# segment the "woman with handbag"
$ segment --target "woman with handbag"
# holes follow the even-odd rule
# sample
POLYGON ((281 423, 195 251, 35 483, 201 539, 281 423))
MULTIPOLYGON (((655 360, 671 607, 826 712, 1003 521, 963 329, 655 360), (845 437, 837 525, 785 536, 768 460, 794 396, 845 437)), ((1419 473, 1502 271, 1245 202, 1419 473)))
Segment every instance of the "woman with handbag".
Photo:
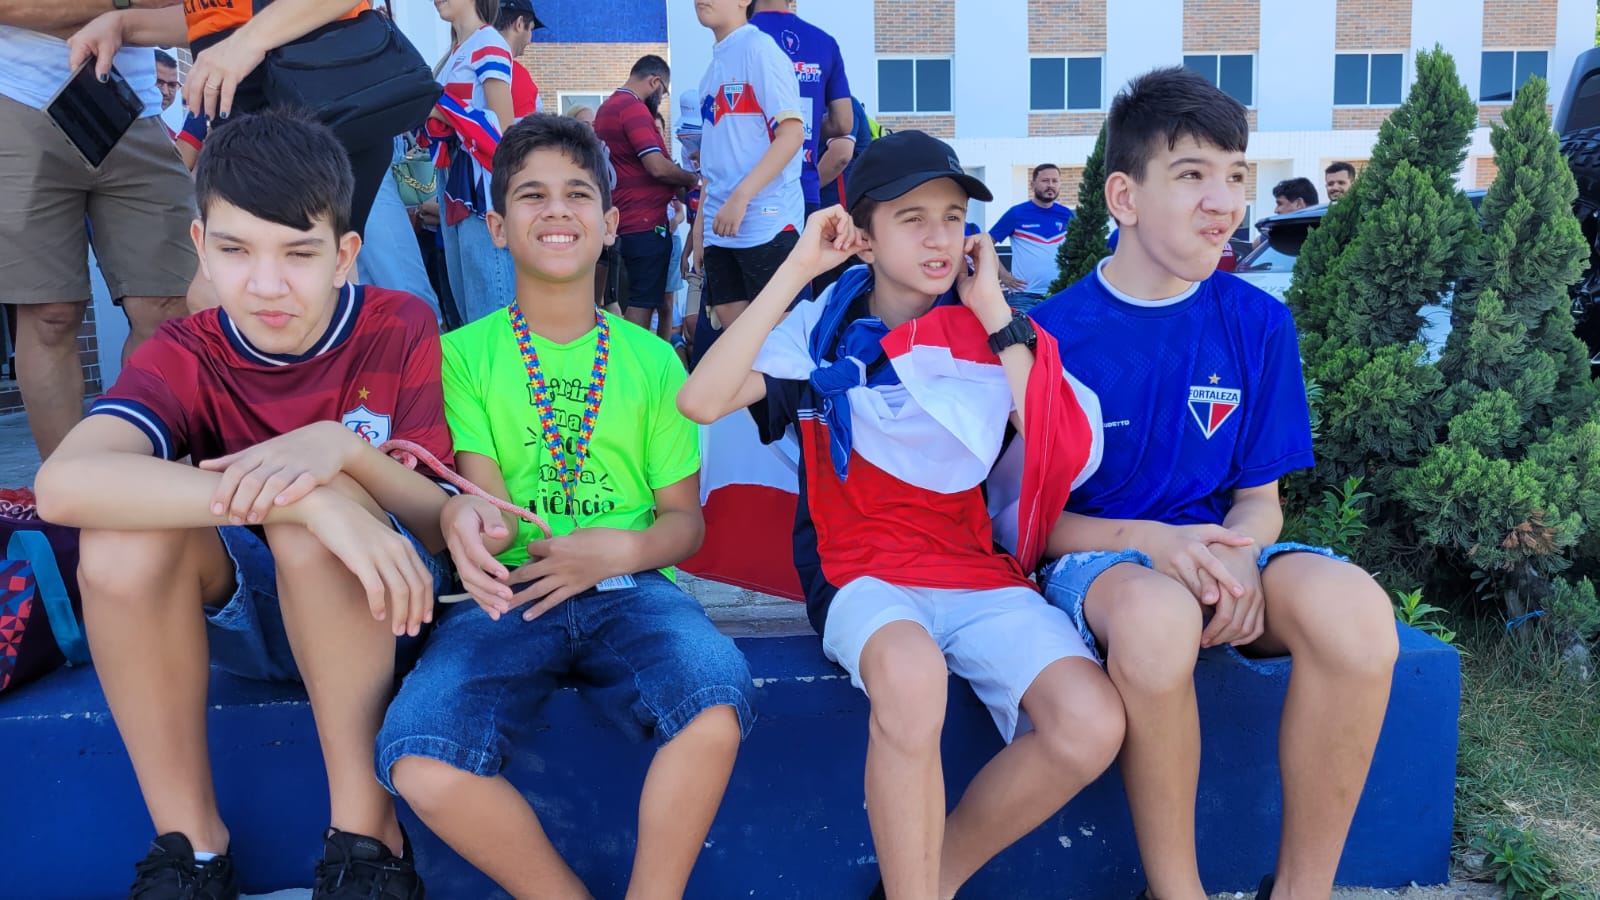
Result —
POLYGON ((183 89, 186 107, 213 128, 224 123, 231 114, 287 104, 301 106, 334 129, 347 151, 355 180, 350 222, 361 233, 381 182, 389 172, 394 136, 418 125, 432 101, 419 77, 427 68, 408 41, 364 0, 238 0, 233 3, 188 3, 160 8, 115 10, 100 16, 69 39, 71 66, 94 56, 97 72, 104 76, 115 52, 123 46, 187 46, 196 54, 183 89))
POLYGON ((500 0, 433 0, 440 17, 451 24, 452 47, 433 70, 444 91, 424 130, 429 143, 439 145, 435 157, 441 171, 441 234, 450 289, 462 325, 504 308, 515 294, 515 270, 508 250, 493 243, 487 224, 493 154, 502 134, 515 120, 512 90, 512 67, 517 65, 503 36, 492 26, 499 14, 500 0))

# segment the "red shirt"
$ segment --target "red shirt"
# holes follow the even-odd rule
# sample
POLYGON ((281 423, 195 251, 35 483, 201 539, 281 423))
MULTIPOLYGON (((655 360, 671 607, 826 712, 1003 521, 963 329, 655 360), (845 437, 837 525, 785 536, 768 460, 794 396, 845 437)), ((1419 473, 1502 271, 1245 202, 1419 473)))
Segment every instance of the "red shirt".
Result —
POLYGON ((619 234, 639 233, 666 226, 668 204, 677 191, 675 187, 657 180, 644 166, 644 157, 652 153, 660 153, 669 158, 654 117, 639 97, 627 89, 619 89, 598 108, 593 125, 595 131, 607 145, 616 174, 616 183, 612 192, 613 202, 619 212, 619 234))
POLYGON ((252 347, 220 307, 167 322, 132 355, 112 389, 93 405, 89 414, 113 415, 138 427, 151 441, 157 455, 172 461, 189 455, 195 462, 236 452, 317 421, 339 421, 376 446, 394 437, 415 441, 447 464, 452 464, 452 441, 443 412, 440 344, 432 311, 420 300, 406 293, 352 284, 342 291, 327 332, 309 352, 297 357, 269 354, 252 347))
POLYGON ((540 100, 539 90, 526 67, 513 60, 511 68, 512 76, 511 86, 514 117, 519 120, 539 112, 540 100))

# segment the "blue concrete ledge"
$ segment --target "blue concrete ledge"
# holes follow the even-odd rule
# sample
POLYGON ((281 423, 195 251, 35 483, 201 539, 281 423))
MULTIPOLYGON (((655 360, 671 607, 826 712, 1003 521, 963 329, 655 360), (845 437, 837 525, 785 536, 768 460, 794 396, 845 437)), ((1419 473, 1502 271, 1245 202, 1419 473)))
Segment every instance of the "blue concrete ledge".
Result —
MULTIPOLYGON (((863 898, 877 878, 861 786, 866 737, 866 702, 809 636, 740 639, 757 679, 760 719, 744 750, 688 891, 692 898, 863 898)), ((90 900, 123 896, 152 833, 133 775, 93 672, 77 668, 0 696, 0 759, 4 762, 7 863, 0 871, 0 896, 48 900, 90 900)), ((1339 874, 1342 884, 1386 887, 1446 881, 1450 851, 1459 690, 1458 656, 1452 648, 1404 626, 1389 715, 1339 874)), ((325 787, 309 704, 299 688, 245 682, 217 674, 212 683, 211 740, 218 791, 247 893, 307 885, 327 818, 325 787)), ((1276 762, 1277 723, 1290 671, 1288 660, 1247 665, 1221 652, 1206 652, 1197 671, 1206 747, 1197 816, 1203 875, 1210 890, 1250 890, 1274 859, 1281 807, 1276 762)), ((553 697, 508 773, 531 796, 553 839, 599 899, 621 897, 633 849, 635 805, 650 750, 624 741, 570 689, 553 697)), ((1120 779, 1113 770, 1051 820, 989 865, 962 895, 974 898, 1121 898, 1143 885, 1120 779)), ((991 721, 965 684, 954 680, 944 753, 952 798, 1000 745, 991 721)), ((432 898, 471 900, 500 894, 410 817, 407 821, 432 898)))

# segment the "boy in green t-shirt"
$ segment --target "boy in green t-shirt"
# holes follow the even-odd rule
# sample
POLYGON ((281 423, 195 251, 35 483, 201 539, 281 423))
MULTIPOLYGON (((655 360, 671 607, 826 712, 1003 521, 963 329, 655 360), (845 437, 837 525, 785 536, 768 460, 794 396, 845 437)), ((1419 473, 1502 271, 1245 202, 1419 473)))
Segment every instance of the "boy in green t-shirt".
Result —
POLYGON ((442 385, 460 473, 491 493, 547 520, 552 538, 476 496, 458 495, 445 505, 440 525, 471 602, 449 608, 390 708, 378 741, 378 773, 440 837, 514 896, 589 896, 545 835, 532 808, 501 772, 511 749, 509 737, 529 720, 563 677, 569 676, 628 733, 661 742, 641 794, 633 883, 661 896, 681 896, 727 784, 740 741, 751 723, 751 677, 741 652, 672 580, 672 566, 698 549, 705 529, 699 503, 697 428, 674 407, 684 373, 672 347, 649 332, 593 307, 595 266, 602 249, 616 238, 617 212, 611 205, 602 149, 592 130, 570 118, 534 114, 506 132, 494 158, 490 231, 517 263, 517 296, 509 307, 445 337, 442 385))

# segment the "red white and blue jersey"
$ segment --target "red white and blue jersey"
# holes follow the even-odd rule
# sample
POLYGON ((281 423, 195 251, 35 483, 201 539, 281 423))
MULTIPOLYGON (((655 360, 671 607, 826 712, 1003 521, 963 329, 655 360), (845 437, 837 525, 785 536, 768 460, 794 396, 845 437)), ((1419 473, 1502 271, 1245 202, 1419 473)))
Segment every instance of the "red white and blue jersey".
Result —
POLYGON ((1058 202, 1043 208, 1030 200, 1008 209, 989 231, 996 244, 1009 240, 1012 251, 1011 273, 1026 283, 1025 291, 1043 296, 1048 294, 1050 286, 1059 275, 1057 255, 1075 213, 1058 202))
POLYGON ((806 204, 820 204, 817 162, 820 157, 822 125, 830 102, 851 96, 842 56, 836 41, 825 31, 788 12, 762 11, 752 16, 751 23, 770 36, 792 61, 802 100, 805 131, 803 150, 802 188, 806 204))
POLYGON ((488 104, 484 86, 490 81, 501 81, 513 90, 513 66, 517 66, 502 35, 487 24, 466 37, 449 55, 438 76, 444 91, 436 108, 445 118, 445 122, 429 118, 422 131, 437 166, 446 170, 442 214, 446 224, 456 224, 470 215, 482 216, 488 212, 493 154, 505 129, 513 123, 501 122, 488 104))
POLYGON ((188 456, 196 463, 242 450, 317 421, 338 421, 376 446, 395 438, 415 441, 447 464, 452 464, 452 442, 443 411, 440 344, 433 312, 423 301, 407 293, 351 284, 342 289, 327 330, 311 349, 298 357, 266 353, 251 345, 225 311, 219 307, 167 322, 132 355, 113 387, 91 407, 90 415, 113 415, 137 427, 150 441, 157 456, 173 461, 188 456))
MULTIPOLYGON (((779 123, 789 119, 805 122, 793 64, 769 37, 752 25, 741 26, 713 47, 712 59, 700 84, 702 130, 700 164, 706 183, 701 214, 714 219, 730 194, 757 164, 772 144, 779 123)), ((708 246, 747 248, 766 244, 787 227, 799 230, 803 224, 804 196, 801 186, 802 151, 789 160, 780 174, 751 198, 737 235, 725 238, 706 228, 704 238, 708 246)))
MULTIPOLYGON (((971 590, 1032 585, 1027 575, 1043 553, 1043 541, 1075 483, 1081 483, 1098 466, 1101 446, 1094 398, 1062 370, 1052 342, 1041 355, 1028 386, 1025 436, 1007 448, 1007 423, 1013 406, 1010 386, 978 320, 960 304, 940 305, 882 337, 884 357, 868 371, 891 365, 899 383, 856 386, 848 391, 851 440, 846 478, 836 474, 824 397, 810 379, 817 368, 810 345, 838 283, 816 300, 800 303, 769 336, 754 365, 766 378, 767 397, 750 408, 764 443, 773 443, 793 429, 800 439, 799 490, 793 543, 794 559, 813 625, 820 633, 836 590, 863 576, 902 586, 971 590), (1020 451, 1007 496, 986 496, 984 487, 1004 449, 1020 451)), ((865 293, 851 301, 849 320, 867 316, 865 293)))
POLYGON ((1055 336, 1074 373, 1100 397, 1105 431, 1104 463, 1069 499, 1067 511, 1106 518, 1154 520, 1171 524, 1222 524, 1232 505, 1232 491, 1273 483, 1290 472, 1314 465, 1307 403, 1294 324, 1287 307, 1263 291, 1228 273, 1215 273, 1178 297, 1156 302, 1138 301, 1119 293, 1096 271, 1031 311, 1037 325, 1055 336))

